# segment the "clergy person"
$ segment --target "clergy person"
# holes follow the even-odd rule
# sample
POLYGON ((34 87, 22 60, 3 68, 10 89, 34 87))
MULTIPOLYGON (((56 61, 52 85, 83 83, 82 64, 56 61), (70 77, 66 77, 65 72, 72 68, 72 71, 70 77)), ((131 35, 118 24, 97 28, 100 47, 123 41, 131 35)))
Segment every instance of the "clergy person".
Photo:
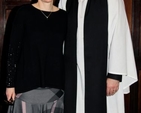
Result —
POLYGON ((124 0, 60 0, 59 7, 67 11, 68 13, 68 30, 64 54, 65 52, 66 71, 65 104, 65 113, 124 113, 124 94, 129 93, 129 87, 137 81, 137 75, 132 45, 130 32, 125 11, 124 0))

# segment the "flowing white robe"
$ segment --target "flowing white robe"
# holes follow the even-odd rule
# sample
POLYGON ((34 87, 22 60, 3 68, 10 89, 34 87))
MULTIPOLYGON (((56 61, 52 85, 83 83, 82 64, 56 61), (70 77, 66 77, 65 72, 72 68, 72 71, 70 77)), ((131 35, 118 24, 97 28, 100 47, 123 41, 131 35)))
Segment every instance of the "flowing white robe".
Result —
MULTIPOLYGON (((118 92, 115 95, 111 96, 107 96, 107 113, 124 113, 124 94, 130 93, 129 88, 130 86, 137 81, 137 75, 135 63, 133 50, 130 32, 128 23, 125 11, 124 1, 122 0, 108 0, 108 51, 108 60, 107 73, 117 74, 122 75, 122 82, 120 83, 118 92)), ((77 100, 76 113, 85 113, 85 72, 84 51, 84 23, 85 11, 87 4, 87 0, 79 0, 78 11, 78 18, 77 39, 77 66, 77 100)), ((60 0, 59 7, 65 10, 66 10, 66 4, 67 0, 60 0)))

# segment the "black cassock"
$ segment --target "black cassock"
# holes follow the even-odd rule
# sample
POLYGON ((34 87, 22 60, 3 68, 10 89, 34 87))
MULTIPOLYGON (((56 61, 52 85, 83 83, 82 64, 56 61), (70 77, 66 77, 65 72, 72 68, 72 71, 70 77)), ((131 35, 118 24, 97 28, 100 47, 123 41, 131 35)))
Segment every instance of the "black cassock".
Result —
MULTIPOLYGON (((84 21, 84 45, 85 77, 85 113, 106 113, 106 79, 107 63, 107 59, 108 37, 108 11, 107 0, 88 0, 84 21)), ((77 76, 77 56, 76 58, 77 52, 77 36, 77 26, 78 22, 77 21, 77 17, 78 1, 76 0, 67 0, 67 6, 66 6, 68 14, 68 30, 66 42, 65 47, 66 74, 65 101, 65 113, 76 113, 76 108, 77 76)))

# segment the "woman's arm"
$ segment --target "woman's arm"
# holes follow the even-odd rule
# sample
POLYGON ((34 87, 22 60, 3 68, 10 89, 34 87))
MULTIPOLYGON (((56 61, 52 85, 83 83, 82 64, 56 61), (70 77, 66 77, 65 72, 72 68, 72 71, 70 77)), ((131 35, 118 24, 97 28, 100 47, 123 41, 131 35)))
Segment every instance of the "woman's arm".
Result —
POLYGON ((7 100, 10 101, 10 99, 14 100, 15 96, 15 80, 17 65, 18 60, 20 55, 20 51, 21 45, 24 29, 24 18, 23 14, 20 10, 20 7, 16 13, 14 20, 12 24, 11 34, 10 36, 9 47, 7 57, 7 70, 6 85, 6 92, 7 100))

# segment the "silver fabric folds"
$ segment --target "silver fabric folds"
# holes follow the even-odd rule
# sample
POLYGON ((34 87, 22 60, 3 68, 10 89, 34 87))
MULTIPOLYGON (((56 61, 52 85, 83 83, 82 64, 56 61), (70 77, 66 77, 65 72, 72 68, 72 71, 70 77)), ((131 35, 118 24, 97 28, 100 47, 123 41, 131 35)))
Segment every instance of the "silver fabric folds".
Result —
POLYGON ((37 88, 39 89, 32 90, 21 94, 17 94, 13 107, 12 105, 9 106, 8 111, 7 113, 63 113, 64 111, 64 106, 63 101, 64 97, 64 93, 63 91, 59 89, 49 88, 37 88))

